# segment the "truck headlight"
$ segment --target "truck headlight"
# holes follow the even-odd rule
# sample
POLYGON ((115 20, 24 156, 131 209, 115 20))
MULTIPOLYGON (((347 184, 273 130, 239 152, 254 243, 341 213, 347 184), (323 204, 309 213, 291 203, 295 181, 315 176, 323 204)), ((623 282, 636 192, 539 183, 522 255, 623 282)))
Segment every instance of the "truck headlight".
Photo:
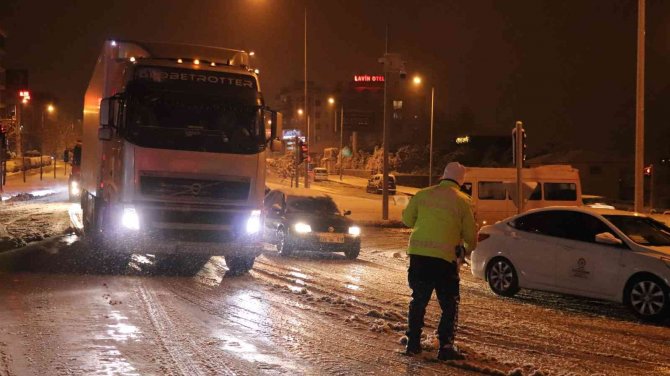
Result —
POLYGON ((79 183, 76 181, 71 181, 70 186, 70 191, 72 195, 76 196, 80 194, 80 190, 79 183))
POLYGON ((296 223, 294 226, 295 231, 298 233, 303 234, 311 232, 312 230, 310 225, 303 223, 296 223))
POLYGON ((358 236, 361 234, 361 230, 360 227, 356 226, 352 226, 348 228, 348 233, 353 236, 358 236))
POLYGON ((124 207, 121 222, 124 227, 131 230, 140 230, 140 222, 138 214, 134 207, 124 207))
POLYGON ((250 216, 247 221, 246 226, 246 232, 250 235, 255 234, 259 232, 261 228, 261 211, 259 210, 253 210, 250 216))

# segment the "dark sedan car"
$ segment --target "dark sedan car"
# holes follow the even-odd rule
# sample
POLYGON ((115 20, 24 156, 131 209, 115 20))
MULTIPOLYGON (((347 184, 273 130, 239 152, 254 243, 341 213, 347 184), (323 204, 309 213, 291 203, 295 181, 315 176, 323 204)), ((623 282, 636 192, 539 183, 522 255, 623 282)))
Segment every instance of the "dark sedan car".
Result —
POLYGON ((332 252, 343 252, 348 259, 356 259, 360 252, 360 228, 348 217, 349 211, 342 213, 330 196, 293 189, 278 189, 270 192, 265 198, 265 229, 264 234, 266 241, 275 244, 280 254, 285 256, 296 250, 310 250, 332 252))

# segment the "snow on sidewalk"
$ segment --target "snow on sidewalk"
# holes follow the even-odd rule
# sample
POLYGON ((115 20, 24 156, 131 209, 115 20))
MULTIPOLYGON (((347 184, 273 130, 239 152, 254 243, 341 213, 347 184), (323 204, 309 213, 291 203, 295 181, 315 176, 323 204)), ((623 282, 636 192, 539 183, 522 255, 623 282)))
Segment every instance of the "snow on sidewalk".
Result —
POLYGON ((23 181, 23 172, 7 173, 7 180, 0 193, 3 201, 23 193, 31 194, 34 196, 39 196, 66 191, 69 173, 70 170, 68 165, 67 175, 64 174, 64 169, 63 162, 58 162, 56 173, 56 177, 54 180, 53 170, 53 166, 44 166, 42 180, 40 180, 40 173, 39 168, 26 171, 26 182, 23 181))

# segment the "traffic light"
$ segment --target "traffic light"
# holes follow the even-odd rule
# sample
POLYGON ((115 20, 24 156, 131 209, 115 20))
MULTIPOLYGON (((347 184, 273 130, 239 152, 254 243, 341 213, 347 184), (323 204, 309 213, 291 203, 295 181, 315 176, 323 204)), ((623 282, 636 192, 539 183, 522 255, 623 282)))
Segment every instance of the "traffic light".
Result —
POLYGON ((300 139, 299 144, 299 151, 298 149, 299 156, 298 163, 301 163, 306 160, 309 161, 308 144, 300 139))
MULTIPOLYGON (((522 163, 526 161, 527 157, 527 135, 525 129, 522 128, 521 132, 522 136, 521 145, 522 143, 521 155, 522 153, 522 163)), ((517 143, 516 136, 516 128, 513 128, 512 133, 512 157, 513 165, 516 165, 516 147, 517 143)))

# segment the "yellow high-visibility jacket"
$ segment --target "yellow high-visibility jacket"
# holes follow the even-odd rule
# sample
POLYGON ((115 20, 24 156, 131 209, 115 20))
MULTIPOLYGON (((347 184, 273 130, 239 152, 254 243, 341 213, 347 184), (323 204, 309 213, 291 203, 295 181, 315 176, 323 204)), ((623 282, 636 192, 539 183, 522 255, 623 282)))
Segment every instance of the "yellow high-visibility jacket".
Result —
POLYGON ((470 251, 476 246, 476 227, 472 210, 470 197, 461 191, 457 183, 449 180, 443 180, 438 185, 429 187, 419 191, 410 201, 403 213, 403 223, 413 229, 409 242, 407 253, 444 259, 453 263, 456 259, 455 247, 462 244, 470 251))

